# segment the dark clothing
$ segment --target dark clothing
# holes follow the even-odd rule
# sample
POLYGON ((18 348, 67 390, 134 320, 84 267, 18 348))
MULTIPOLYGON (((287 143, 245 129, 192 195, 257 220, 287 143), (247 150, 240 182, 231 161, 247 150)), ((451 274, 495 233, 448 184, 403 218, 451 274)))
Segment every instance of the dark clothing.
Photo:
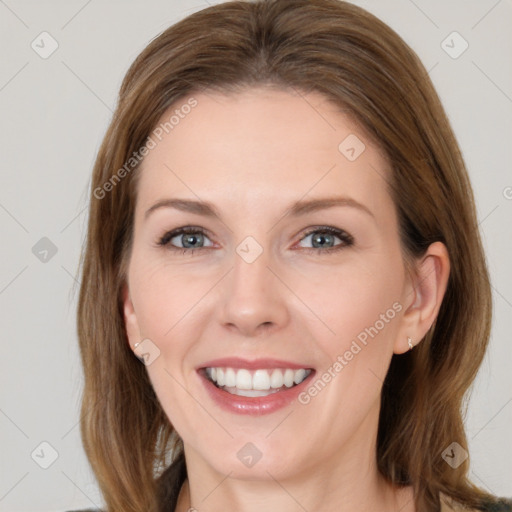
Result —
MULTIPOLYGON (((182 455, 168 468, 164 471, 159 480, 161 484, 161 492, 159 502, 166 504, 162 511, 169 512, 174 512, 177 504, 178 497, 181 487, 187 476, 185 462, 182 455), (172 481, 172 485, 167 484, 172 481)), ((512 500, 501 498, 497 504, 490 504, 479 512, 512 512, 512 500)), ((86 509, 88 510, 70 511, 67 512, 104 512, 96 509, 86 509)))

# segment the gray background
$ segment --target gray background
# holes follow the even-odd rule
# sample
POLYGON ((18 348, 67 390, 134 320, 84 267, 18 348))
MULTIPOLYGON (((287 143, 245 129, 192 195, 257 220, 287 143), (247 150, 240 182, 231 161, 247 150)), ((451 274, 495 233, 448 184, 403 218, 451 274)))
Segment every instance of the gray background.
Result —
MULTIPOLYGON (((0 223, 2 231, 2 257, 0 269, 0 303, 3 357, 1 370, 0 405, 1 452, 0 511, 54 511, 102 505, 95 481, 82 449, 78 425, 79 403, 82 381, 75 326, 78 259, 87 221, 87 193, 93 162, 111 115, 120 83, 130 63, 151 39, 182 17, 208 5, 198 0, 108 1, 92 0, 42 1, 0 0, 0 65, 1 155, 0 223), (34 40, 40 52, 51 50, 50 39, 41 40, 43 30, 59 43, 56 51, 45 60, 30 46, 34 40), (59 455, 47 469, 40 467, 51 462, 54 449, 59 455)), ((474 482, 496 494, 512 496, 512 391, 511 360, 512 273, 510 269, 512 201, 512 114, 512 4, 510 0, 435 0, 356 1, 393 27, 418 53, 434 81, 459 140, 475 190, 478 213, 492 278, 495 312, 490 349, 475 384, 466 421, 474 482), (456 30, 470 46, 455 59, 463 46, 463 40, 447 36, 456 30)))

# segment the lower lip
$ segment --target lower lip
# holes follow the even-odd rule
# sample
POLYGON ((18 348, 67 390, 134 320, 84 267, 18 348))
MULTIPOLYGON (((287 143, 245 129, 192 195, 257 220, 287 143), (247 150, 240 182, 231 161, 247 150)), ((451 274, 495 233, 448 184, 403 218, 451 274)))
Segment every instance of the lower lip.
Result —
POLYGON ((213 401, 223 409, 233 413, 251 415, 262 415, 272 413, 287 406, 299 397, 298 396, 308 385, 315 372, 313 369, 310 374, 299 384, 285 390, 274 393, 261 397, 247 397, 232 394, 219 388, 208 379, 200 372, 198 372, 200 378, 213 401))

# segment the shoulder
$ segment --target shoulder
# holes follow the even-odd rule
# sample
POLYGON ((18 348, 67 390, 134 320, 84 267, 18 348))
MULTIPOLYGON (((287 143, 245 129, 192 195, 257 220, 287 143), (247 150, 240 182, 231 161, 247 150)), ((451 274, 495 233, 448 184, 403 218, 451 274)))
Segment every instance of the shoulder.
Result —
POLYGON ((486 512, 512 512, 512 499, 499 498, 495 503, 491 504, 489 504, 488 509, 487 507, 486 512))
POLYGON ((457 505, 453 503, 450 499, 445 496, 441 495, 441 512, 512 512, 512 499, 508 498, 495 498, 492 502, 490 501, 481 508, 475 509, 461 508, 461 505, 457 505))

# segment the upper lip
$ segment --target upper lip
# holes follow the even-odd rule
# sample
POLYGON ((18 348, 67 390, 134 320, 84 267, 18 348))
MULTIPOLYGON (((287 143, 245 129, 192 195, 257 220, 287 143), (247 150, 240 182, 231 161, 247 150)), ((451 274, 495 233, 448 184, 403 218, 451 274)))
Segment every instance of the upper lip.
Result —
POLYGON ((306 364, 299 363, 271 358, 264 358, 249 360, 237 357, 226 357, 208 361, 197 367, 197 369, 207 368, 211 367, 249 369, 260 369, 281 368, 288 369, 286 368, 295 369, 312 369, 312 367, 306 364))

